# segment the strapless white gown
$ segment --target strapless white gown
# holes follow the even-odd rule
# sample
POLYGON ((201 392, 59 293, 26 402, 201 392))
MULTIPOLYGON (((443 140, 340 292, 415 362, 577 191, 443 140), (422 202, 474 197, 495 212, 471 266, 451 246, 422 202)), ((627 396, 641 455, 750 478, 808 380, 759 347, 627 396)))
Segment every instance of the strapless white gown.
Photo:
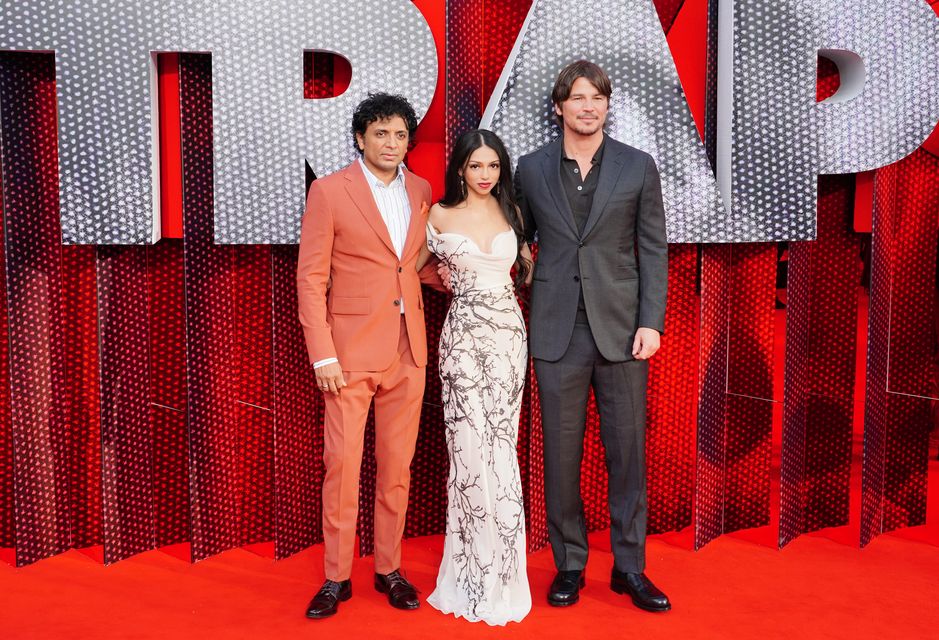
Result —
POLYGON ((471 239, 457 233, 439 233, 428 223, 427 247, 449 266, 454 297, 443 326, 439 348, 439 365, 449 461, 447 522, 444 550, 435 588, 427 602, 442 612, 496 626, 523 620, 533 605, 527 577, 524 503, 517 456, 517 441, 522 394, 527 364, 527 346, 524 322, 509 274, 518 254, 515 233, 509 230, 494 237, 490 254, 482 251, 471 239))

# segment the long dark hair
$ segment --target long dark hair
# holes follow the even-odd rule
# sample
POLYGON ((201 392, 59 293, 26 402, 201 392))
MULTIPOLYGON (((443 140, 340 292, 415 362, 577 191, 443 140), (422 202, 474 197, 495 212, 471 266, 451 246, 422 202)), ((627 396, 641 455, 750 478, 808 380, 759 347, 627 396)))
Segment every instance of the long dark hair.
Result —
POLYGON ((491 131, 484 129, 467 131, 455 143, 446 171, 445 180, 445 195, 438 203, 445 208, 455 207, 465 201, 467 196, 460 172, 465 169, 473 152, 484 146, 493 149, 497 154, 500 165, 500 175, 498 183, 490 192, 499 204, 505 219, 515 233, 519 252, 515 264, 514 286, 517 290, 525 281, 532 268, 532 262, 522 256, 521 249, 525 241, 523 222, 514 198, 511 162, 507 151, 501 139, 491 131))

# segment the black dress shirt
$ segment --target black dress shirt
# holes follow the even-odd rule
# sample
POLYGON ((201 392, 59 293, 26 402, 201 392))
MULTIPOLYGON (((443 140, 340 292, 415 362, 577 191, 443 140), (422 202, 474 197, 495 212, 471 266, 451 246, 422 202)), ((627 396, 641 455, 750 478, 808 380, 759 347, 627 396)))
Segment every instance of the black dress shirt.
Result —
MULTIPOLYGON (((574 159, 568 158, 562 147, 561 168, 561 182, 571 209, 579 236, 583 233, 592 205, 597 186, 600 169, 605 143, 605 137, 591 159, 591 167, 584 176, 581 172, 578 162, 574 159)), ((588 324, 582 290, 578 303, 578 309, 576 323, 581 324, 588 324)))
POLYGON ((591 160, 591 166, 586 175, 582 175, 577 161, 567 157, 562 148, 561 169, 561 182, 570 206, 579 233, 582 234, 592 205, 597 186, 600 166, 605 145, 605 138, 594 154, 591 160))

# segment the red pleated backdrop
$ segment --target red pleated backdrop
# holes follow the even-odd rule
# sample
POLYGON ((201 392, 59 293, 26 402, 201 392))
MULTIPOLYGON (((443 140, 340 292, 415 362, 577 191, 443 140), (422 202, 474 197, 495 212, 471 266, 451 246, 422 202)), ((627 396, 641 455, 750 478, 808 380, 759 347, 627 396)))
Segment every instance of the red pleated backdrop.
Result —
MULTIPOLYGON (((4 286, 0 302, 0 547, 14 549, 17 564, 27 564, 69 548, 102 547, 106 563, 158 546, 190 542, 194 560, 234 547, 273 542, 272 554, 281 559, 321 540, 322 412, 297 319, 294 246, 222 246, 213 244, 211 56, 203 54, 163 54, 160 63, 164 240, 150 247, 62 246, 58 220, 54 58, 46 54, 0 54, 4 286)), ((784 362, 775 358, 777 245, 671 245, 666 337, 651 369, 647 450, 651 533, 694 528, 695 547, 730 531, 767 525, 775 518, 771 478, 779 471, 779 544, 808 531, 846 524, 848 516, 855 352, 863 234, 853 231, 851 216, 857 207, 852 176, 819 178, 818 241, 790 245, 784 362), (773 414, 783 402, 780 458, 773 457, 773 414), (773 386, 783 366, 786 384, 773 386)), ((885 531, 924 522, 930 402, 936 395, 930 351, 921 347, 935 339, 935 274, 939 160, 923 150, 876 173, 864 434, 862 544, 885 531)), ((430 179, 439 197, 447 151, 457 135, 476 125, 531 4, 530 0, 495 2, 416 1, 435 34, 441 66, 437 93, 407 159, 411 168, 430 179)), ((717 4, 701 0, 656 0, 697 123, 713 148, 714 44, 706 28, 717 4)), ((435 353, 432 346, 406 533, 410 536, 443 531, 446 465, 435 353)), ((531 550, 546 545, 538 384, 532 375, 524 400, 519 448, 531 550)), ((608 527, 605 471, 595 411, 590 413, 582 483, 590 529, 608 527)), ((305 96, 311 100, 341 93, 352 75, 345 60, 310 51, 305 58, 305 96)), ((373 436, 369 434, 363 466, 359 536, 361 553, 372 550, 373 436)), ((448 301, 445 295, 425 290, 429 343, 435 346, 448 301)), ((824 63, 820 67, 820 100, 836 89, 838 79, 824 63)))

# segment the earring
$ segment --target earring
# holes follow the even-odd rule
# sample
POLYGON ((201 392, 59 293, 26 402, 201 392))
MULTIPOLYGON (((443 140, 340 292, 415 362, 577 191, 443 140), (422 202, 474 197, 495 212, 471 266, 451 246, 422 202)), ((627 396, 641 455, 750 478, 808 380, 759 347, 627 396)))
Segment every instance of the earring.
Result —
POLYGON ((497 183, 494 188, 493 191, 494 195, 497 197, 499 196, 500 190, 500 185, 501 184, 497 183))
POLYGON ((468 195, 465 182, 462 176, 461 176, 460 180, 461 190, 461 194, 464 199, 468 197, 468 195))

